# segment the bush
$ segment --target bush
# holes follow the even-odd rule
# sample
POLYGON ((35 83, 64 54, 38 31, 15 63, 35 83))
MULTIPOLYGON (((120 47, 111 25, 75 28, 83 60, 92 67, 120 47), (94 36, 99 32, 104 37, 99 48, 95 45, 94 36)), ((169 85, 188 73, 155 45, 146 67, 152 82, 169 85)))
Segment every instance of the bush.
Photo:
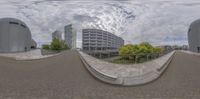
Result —
POLYGON ((48 50, 50 49, 50 45, 45 44, 41 46, 43 47, 41 48, 48 50))
POLYGON ((150 44, 148 42, 144 42, 138 45, 133 45, 131 44, 125 45, 122 47, 121 47, 119 52, 122 59, 133 60, 136 58, 137 55, 137 58, 142 58, 149 54, 157 53, 161 53, 162 51, 162 49, 160 48, 154 47, 150 44))
POLYGON ((51 43, 51 50, 56 50, 57 51, 62 50, 62 45, 60 40, 58 39, 53 39, 53 41, 51 43))
POLYGON ((45 45, 47 44, 43 45, 43 47, 41 48, 48 50, 52 50, 57 51, 66 50, 70 48, 66 45, 68 44, 66 44, 62 41, 58 39, 53 39, 53 40, 50 45, 45 45))

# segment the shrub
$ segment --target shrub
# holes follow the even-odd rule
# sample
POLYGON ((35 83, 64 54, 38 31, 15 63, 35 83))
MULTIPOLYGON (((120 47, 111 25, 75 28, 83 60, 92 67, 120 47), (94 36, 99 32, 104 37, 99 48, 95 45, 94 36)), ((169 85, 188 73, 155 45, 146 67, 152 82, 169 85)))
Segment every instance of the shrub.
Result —
POLYGON ((62 50, 62 45, 60 40, 58 39, 53 39, 53 42, 52 40, 50 47, 51 45, 51 50, 56 50, 57 51, 62 50))
POLYGON ((58 39, 53 39, 53 40, 50 45, 45 44, 45 45, 42 46, 43 49, 50 50, 58 51, 70 49, 69 48, 67 45, 68 44, 66 44, 62 41, 58 39))
POLYGON ((138 45, 129 44, 125 45, 122 47, 121 47, 119 52, 122 59, 126 59, 131 60, 135 59, 137 55, 137 58, 142 58, 149 54, 157 53, 161 53, 162 51, 162 49, 160 48, 154 47, 150 44, 148 42, 144 42, 138 45))
POLYGON ((53 41, 51 43, 51 50, 53 50, 57 51, 69 49, 70 48, 66 45, 68 44, 66 44, 62 41, 58 39, 53 39, 53 41))
POLYGON ((50 49, 50 45, 45 44, 41 46, 43 47, 41 48, 48 50, 50 49))

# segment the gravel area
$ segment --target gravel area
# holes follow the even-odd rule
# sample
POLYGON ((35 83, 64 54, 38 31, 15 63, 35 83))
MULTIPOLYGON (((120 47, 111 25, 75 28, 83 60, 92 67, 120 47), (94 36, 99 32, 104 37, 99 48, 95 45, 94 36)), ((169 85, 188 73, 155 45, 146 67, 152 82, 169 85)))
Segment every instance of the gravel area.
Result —
POLYGON ((0 58, 0 99, 199 99, 200 97, 200 61, 200 57, 195 56, 187 54, 181 52, 177 52, 174 57, 165 73, 158 79, 148 84, 139 86, 131 87, 123 87, 106 84, 96 79, 88 73, 80 59, 78 53, 75 51, 67 51, 59 55, 39 60, 27 61, 18 61, 11 59, 4 58, 0 58))

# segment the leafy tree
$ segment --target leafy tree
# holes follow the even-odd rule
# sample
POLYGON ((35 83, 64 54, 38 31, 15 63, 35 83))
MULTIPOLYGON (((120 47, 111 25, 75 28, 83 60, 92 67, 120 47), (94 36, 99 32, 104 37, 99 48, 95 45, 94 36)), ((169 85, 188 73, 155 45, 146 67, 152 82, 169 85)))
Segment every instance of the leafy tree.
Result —
POLYGON ((51 43, 51 50, 56 50, 57 51, 69 49, 70 48, 66 45, 68 44, 64 44, 66 43, 58 39, 53 39, 53 41, 51 43))
POLYGON ((50 50, 59 51, 68 49, 70 48, 66 45, 68 44, 66 44, 62 41, 58 39, 55 38, 55 40, 54 38, 50 45, 48 45, 46 44, 42 46, 43 49, 50 50))
POLYGON ((70 49, 67 44, 64 43, 66 42, 61 41, 62 49, 63 50, 70 49))
POLYGON ((50 47, 51 45, 51 50, 56 50, 57 51, 62 50, 62 44, 60 40, 58 39, 53 39, 53 42, 52 40, 50 47))
POLYGON ((163 51, 164 50, 158 47, 155 47, 153 50, 154 53, 162 53, 163 51))
POLYGON ((121 47, 119 52, 122 58, 129 59, 129 57, 132 53, 133 51, 134 45, 130 44, 126 45, 123 45, 125 46, 121 47))
POLYGON ((144 42, 138 45, 133 45, 131 44, 125 45, 122 47, 121 47, 119 52, 122 59, 126 59, 131 60, 136 58, 137 55, 137 58, 141 58, 144 57, 149 54, 156 53, 161 53, 162 51, 162 49, 155 47, 154 47, 150 44, 148 42, 144 42))
POLYGON ((50 45, 45 44, 41 46, 43 47, 41 48, 48 50, 50 49, 50 45))
POLYGON ((147 42, 144 42, 139 45, 140 47, 139 46, 140 54, 142 54, 153 53, 153 46, 147 42))

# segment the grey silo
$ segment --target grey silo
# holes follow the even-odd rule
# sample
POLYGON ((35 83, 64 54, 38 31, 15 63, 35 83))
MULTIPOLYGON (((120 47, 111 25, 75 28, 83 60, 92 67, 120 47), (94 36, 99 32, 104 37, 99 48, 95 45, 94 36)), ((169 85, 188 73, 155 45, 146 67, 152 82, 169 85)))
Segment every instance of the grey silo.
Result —
POLYGON ((11 18, 4 18, 0 19, 0 52, 4 52, 8 53, 13 52, 18 52, 29 51, 31 48, 31 39, 32 41, 31 33, 29 29, 25 23, 17 19, 11 18))
POLYGON ((190 27, 188 31, 188 36, 189 50, 193 52, 200 52, 200 19, 195 21, 190 25, 190 27))

